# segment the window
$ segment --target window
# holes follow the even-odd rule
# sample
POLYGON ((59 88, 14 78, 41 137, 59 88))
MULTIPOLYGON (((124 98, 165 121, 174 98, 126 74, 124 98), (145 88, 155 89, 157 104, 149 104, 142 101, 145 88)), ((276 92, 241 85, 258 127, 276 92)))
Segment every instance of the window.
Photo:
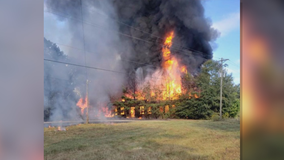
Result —
POLYGON ((151 111, 151 107, 149 107, 148 110, 148 114, 149 114, 153 113, 151 111))
POLYGON ((121 107, 120 111, 121 109, 121 115, 124 115, 124 107, 121 107))
POLYGON ((144 113, 144 106, 140 106, 140 114, 143 115, 144 113))

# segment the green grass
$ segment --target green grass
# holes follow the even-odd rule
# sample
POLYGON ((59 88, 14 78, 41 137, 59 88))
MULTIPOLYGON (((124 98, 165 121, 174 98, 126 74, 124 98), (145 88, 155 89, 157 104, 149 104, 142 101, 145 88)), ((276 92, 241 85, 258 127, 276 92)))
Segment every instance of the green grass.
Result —
POLYGON ((206 159, 211 160, 221 160, 240 159, 240 126, 239 121, 234 120, 218 121, 215 122, 207 120, 170 120, 166 121, 138 121, 127 123, 105 124, 92 124, 67 127, 67 131, 57 131, 53 128, 44 128, 44 151, 46 160, 57 160, 61 159, 66 160, 154 160, 189 160, 193 159, 200 160, 206 159))

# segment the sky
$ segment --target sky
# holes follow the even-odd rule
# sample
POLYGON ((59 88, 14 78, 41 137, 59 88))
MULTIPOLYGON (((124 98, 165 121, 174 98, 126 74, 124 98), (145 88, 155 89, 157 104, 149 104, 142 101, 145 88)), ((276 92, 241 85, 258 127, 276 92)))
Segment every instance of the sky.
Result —
POLYGON ((205 17, 210 18, 214 28, 218 30, 220 34, 219 38, 215 42, 216 44, 212 45, 213 51, 213 60, 220 60, 220 58, 229 59, 229 61, 225 61, 227 65, 228 63, 227 72, 232 73, 234 80, 235 84, 240 84, 240 0, 203 0, 203 4, 205 11, 205 17), (216 45, 217 44, 217 48, 216 45))

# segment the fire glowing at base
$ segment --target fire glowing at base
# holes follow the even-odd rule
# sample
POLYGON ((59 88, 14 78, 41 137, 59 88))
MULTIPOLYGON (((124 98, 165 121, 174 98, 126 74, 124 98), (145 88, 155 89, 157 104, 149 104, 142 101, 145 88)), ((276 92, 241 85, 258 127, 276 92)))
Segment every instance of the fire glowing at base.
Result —
POLYGON ((101 110, 99 111, 103 113, 105 117, 114 117, 114 114, 111 110, 110 111, 108 107, 103 107, 100 109, 101 110))
POLYGON ((60 127, 60 126, 56 129, 59 131, 66 131, 66 128, 64 127, 60 127))

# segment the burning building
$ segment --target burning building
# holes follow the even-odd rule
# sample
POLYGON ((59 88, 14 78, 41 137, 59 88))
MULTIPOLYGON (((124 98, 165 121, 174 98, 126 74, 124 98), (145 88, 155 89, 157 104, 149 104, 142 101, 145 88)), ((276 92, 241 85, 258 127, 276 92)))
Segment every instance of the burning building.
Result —
MULTIPOLYGON (((107 0, 103 1, 81 0, 46 0, 45 7, 48 12, 57 16, 58 21, 65 22, 69 27, 72 38, 70 44, 75 46, 80 42, 84 42, 85 55, 78 55, 87 57, 84 65, 100 67, 112 71, 119 72, 119 74, 102 73, 87 71, 88 79, 94 79, 90 81, 88 98, 84 98, 84 94, 80 96, 73 107, 79 106, 83 115, 87 102, 91 108, 98 108, 94 111, 104 113, 105 117, 111 117, 119 114, 131 117, 142 117, 142 115, 157 113, 149 106, 129 107, 112 108, 105 104, 113 102, 112 97, 120 98, 122 89, 127 87, 128 91, 121 103, 126 103, 131 99, 139 101, 153 101, 176 100, 183 91, 182 77, 186 74, 196 75, 200 72, 201 66, 204 62, 212 58, 212 49, 210 43, 214 43, 219 33, 211 27, 211 23, 204 15, 204 9, 200 0, 167 0, 169 1, 157 0, 153 1, 147 0, 107 0), (73 18, 66 18, 65 14, 73 18), (147 89, 152 91, 147 94, 147 89), (82 33, 78 30, 83 29, 82 33), (79 17, 79 21, 75 20, 79 17)), ((160 111, 167 112, 173 107, 169 104, 161 107, 160 111)), ((197 98, 200 95, 188 93, 188 96, 197 98)), ((77 53, 71 56, 78 56, 77 53)), ((80 93, 84 93, 83 88, 80 93)))

